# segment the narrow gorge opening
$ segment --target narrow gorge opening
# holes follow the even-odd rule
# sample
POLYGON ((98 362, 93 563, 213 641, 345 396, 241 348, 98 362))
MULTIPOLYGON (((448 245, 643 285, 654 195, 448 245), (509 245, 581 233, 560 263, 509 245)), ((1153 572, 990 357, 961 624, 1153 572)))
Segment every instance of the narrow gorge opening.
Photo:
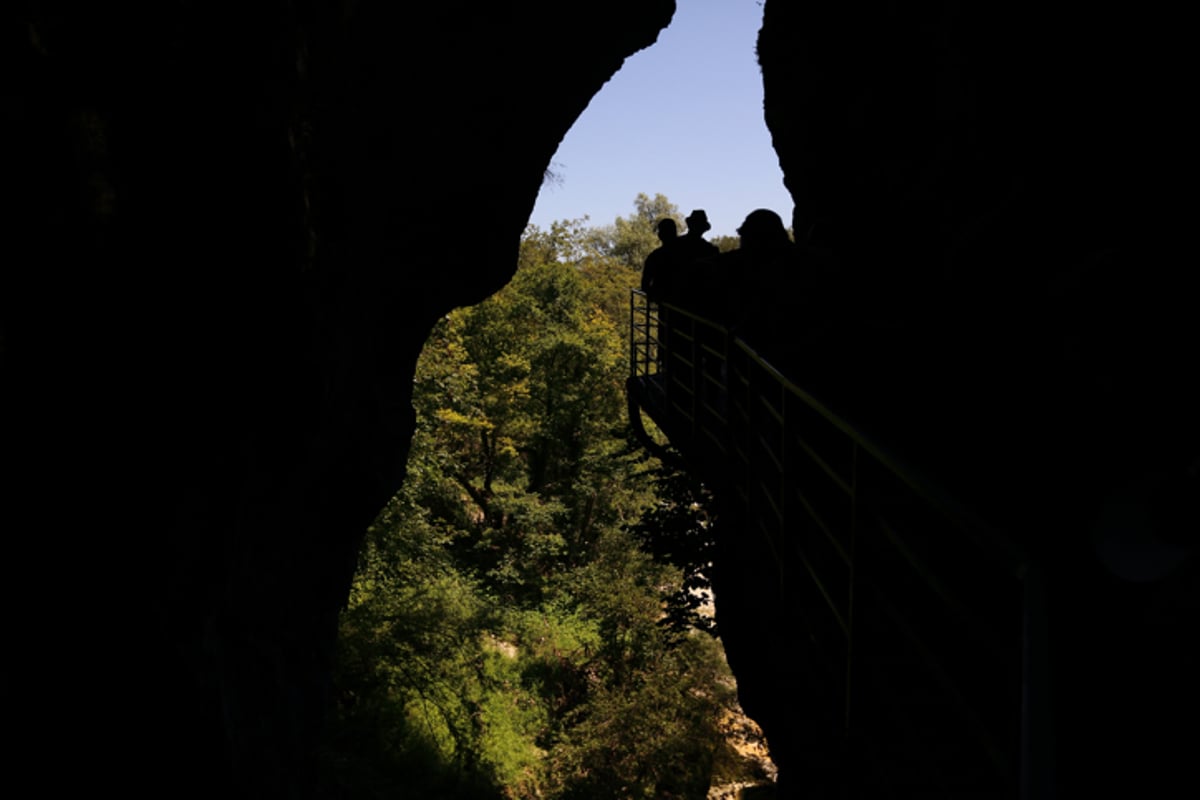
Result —
POLYGON ((667 195, 685 213, 703 207, 712 225, 710 236, 732 236, 749 211, 766 206, 788 221, 793 207, 763 115, 763 85, 755 48, 763 11, 760 1, 682 0, 671 23, 652 46, 633 54, 592 100, 562 140, 550 166, 551 176, 543 186, 529 221, 545 230, 553 221, 586 218, 591 225, 607 225, 630 212, 638 193, 667 195))
POLYGON ((419 360, 413 389, 417 421, 405 484, 372 527, 341 627, 337 719, 326 756, 331 783, 368 797, 394 786, 436 797, 616 797, 639 792, 672 797, 726 797, 753 785, 769 789, 775 774, 760 728, 743 714, 715 624, 705 564, 711 559, 710 499, 699 481, 645 453, 630 433, 623 386, 628 369, 629 290, 636 287, 659 220, 706 207, 722 249, 736 247, 735 228, 753 208, 772 207, 786 219, 792 209, 762 117, 762 89, 754 52, 762 4, 747 0, 739 5, 684 1, 656 45, 632 56, 594 99, 560 146, 522 243, 518 271, 509 285, 477 306, 457 309, 438 321, 419 360))

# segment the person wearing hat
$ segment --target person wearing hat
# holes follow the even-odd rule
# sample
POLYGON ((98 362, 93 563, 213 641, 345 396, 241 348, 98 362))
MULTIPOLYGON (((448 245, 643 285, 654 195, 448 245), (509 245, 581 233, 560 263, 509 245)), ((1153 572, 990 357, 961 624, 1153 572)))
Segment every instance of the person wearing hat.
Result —
POLYGON ((673 302, 686 305, 693 292, 689 293, 689 287, 694 289, 700 278, 699 274, 688 274, 696 272, 696 263, 720 254, 717 246, 703 238, 703 234, 712 228, 703 209, 698 209, 693 211, 684 219, 687 226, 686 234, 678 238, 674 252, 669 264, 658 276, 658 294, 667 302, 673 302))
POLYGON ((687 230, 683 238, 684 245, 689 259, 694 261, 716 255, 719 251, 717 246, 703 238, 703 234, 711 229, 705 210, 699 209, 693 211, 685 220, 687 230))

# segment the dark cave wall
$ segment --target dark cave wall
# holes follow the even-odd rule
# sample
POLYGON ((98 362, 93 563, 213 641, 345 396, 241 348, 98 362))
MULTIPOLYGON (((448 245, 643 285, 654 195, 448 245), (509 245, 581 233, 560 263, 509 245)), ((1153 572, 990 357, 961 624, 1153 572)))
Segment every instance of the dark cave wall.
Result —
MULTIPOLYGON (((948 419, 972 427, 973 408, 1003 407, 1002 421, 983 443, 1009 449, 1015 436, 1045 448, 1047 429, 1055 429, 1064 464, 1076 460, 1080 449, 1100 450, 1090 433, 1114 418, 1115 457, 1103 465, 1109 473, 1171 439, 1189 414, 1190 386, 1178 369, 1195 343, 1190 299, 1184 299, 1176 259, 1182 247, 1170 184, 1179 173, 1183 139, 1176 108, 1178 46, 1167 19, 1081 3, 1034 4, 878 3, 844 8, 836 4, 768 2, 758 48, 764 75, 766 119, 795 204, 795 230, 817 222, 835 246, 842 270, 834 289, 844 322, 829 339, 841 358, 861 360, 875 378, 873 406, 893 405, 909 418, 922 402, 933 408, 918 433, 935 440, 948 419), (930 390, 902 388, 888 382, 911 374, 930 390)), ((855 390, 838 375, 831 393, 854 403, 855 390)), ((1086 492, 1095 475, 1069 490, 1086 492)))
MULTIPOLYGON (((1195 555, 1200 540, 1198 394, 1191 373, 1198 342, 1196 297, 1179 261, 1190 245, 1173 186, 1193 180, 1177 100, 1183 90, 1178 20, 1105 4, 834 3, 767 1, 758 48, 764 79, 766 120, 795 204, 795 231, 817 223, 839 262, 824 297, 836 311, 804 385, 886 444, 932 472, 976 512, 1009 531, 1047 576, 1046 622, 1050 644, 1049 714, 1059 792, 1073 796, 1108 791, 1154 795, 1194 781, 1185 752, 1192 735, 1174 733, 1200 709, 1191 655, 1200 591, 1195 555), (1142 548, 1192 553, 1156 576, 1129 577, 1142 548), (1106 559, 1101 555, 1117 528, 1139 542, 1106 559)), ((769 716, 790 700, 801 709, 807 698, 771 672, 770 651, 730 654, 747 698, 746 709, 769 716)))
POLYGON ((365 526, 400 482, 413 421, 409 397, 412 368, 432 321, 451 308, 480 300, 507 281, 547 163, 570 125, 625 57, 653 42, 674 11, 672 2, 617 2, 593 7, 583 36, 555 4, 280 2, 250 3, 21 3, 4 10, 3 147, 8 167, 1 319, 4 396, 5 529, 22 575, 6 584, 4 604, 13 648, 6 667, 20 764, 61 764, 131 794, 301 796, 310 789, 309 752, 321 716, 335 627, 365 526))

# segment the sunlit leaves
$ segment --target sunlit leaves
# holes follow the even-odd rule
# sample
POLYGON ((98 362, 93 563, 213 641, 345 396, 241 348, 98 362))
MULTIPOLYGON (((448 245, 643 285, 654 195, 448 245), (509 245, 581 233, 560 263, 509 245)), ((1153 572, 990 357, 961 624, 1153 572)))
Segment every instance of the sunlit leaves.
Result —
POLYGON ((627 368, 628 297, 656 217, 675 212, 665 198, 639 196, 637 214, 601 232, 577 220, 526 231, 516 274, 509 285, 476 307, 457 309, 437 323, 417 364, 412 399, 418 417, 405 484, 372 527, 341 626, 343 646, 338 668, 340 754, 367 752, 342 774, 364 796, 496 797, 525 798, 702 796, 713 754, 721 744, 714 722, 732 704, 726 669, 711 637, 678 636, 661 623, 683 580, 679 566, 667 566, 643 551, 627 528, 648 513, 661 515, 676 501, 657 497, 649 475, 656 462, 630 443, 623 390, 627 368))

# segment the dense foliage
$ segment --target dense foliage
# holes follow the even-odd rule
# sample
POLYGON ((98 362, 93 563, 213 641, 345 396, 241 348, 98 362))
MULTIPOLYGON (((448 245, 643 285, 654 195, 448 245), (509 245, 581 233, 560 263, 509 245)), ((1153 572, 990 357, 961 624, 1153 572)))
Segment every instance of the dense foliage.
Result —
POLYGON ((418 365, 413 391, 418 420, 405 485, 371 527, 349 603, 342 617, 335 725, 325 756, 327 778, 340 797, 571 798, 703 798, 711 781, 744 777, 749 768, 732 752, 722 729, 736 707, 732 680, 699 602, 706 548, 701 488, 649 458, 629 437, 624 402, 628 300, 652 224, 662 214, 678 213, 660 194, 653 202, 641 195, 636 214, 606 229, 587 228, 581 220, 526 231, 517 273, 509 286, 478 306, 454 311, 436 324, 418 365))

